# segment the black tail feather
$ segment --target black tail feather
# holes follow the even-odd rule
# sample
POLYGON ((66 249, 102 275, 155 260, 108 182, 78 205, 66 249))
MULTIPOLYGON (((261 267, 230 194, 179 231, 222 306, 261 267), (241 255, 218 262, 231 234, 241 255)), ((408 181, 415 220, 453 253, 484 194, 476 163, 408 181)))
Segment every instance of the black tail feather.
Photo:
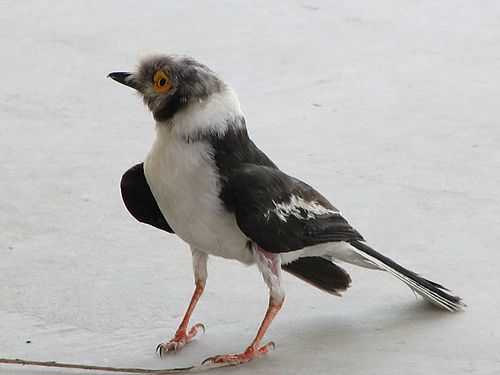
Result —
POLYGON ((364 243, 359 241, 352 241, 350 244, 371 260, 376 262, 382 268, 391 273, 405 283, 416 292, 432 302, 451 311, 456 311, 461 310, 466 306, 460 297, 450 294, 448 289, 439 284, 432 281, 428 280, 396 263, 391 259, 379 253, 364 243))

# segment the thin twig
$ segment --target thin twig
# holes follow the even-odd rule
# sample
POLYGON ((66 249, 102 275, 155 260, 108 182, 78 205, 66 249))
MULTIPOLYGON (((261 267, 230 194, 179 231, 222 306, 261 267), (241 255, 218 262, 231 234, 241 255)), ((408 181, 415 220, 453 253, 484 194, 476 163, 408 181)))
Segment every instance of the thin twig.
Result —
POLYGON ((53 361, 33 361, 18 359, 0 358, 0 363, 9 364, 35 366, 55 367, 62 368, 69 368, 86 370, 103 371, 119 373, 153 374, 160 375, 165 375, 183 373, 191 373, 200 372, 220 367, 224 367, 228 365, 223 363, 219 364, 212 364, 208 366, 193 366, 181 368, 163 369, 153 369, 131 368, 124 368, 103 366, 87 365, 82 364, 60 363, 53 361))

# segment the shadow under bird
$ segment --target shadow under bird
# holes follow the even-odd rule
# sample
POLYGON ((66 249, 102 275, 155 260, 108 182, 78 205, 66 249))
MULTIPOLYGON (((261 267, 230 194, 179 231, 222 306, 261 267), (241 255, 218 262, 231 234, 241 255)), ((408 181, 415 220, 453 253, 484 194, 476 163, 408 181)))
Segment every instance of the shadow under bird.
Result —
POLYGON ((426 279, 407 269, 368 246, 363 238, 328 200, 309 185, 281 171, 250 139, 235 91, 211 70, 191 57, 174 55, 151 55, 142 59, 134 72, 113 72, 108 77, 136 90, 152 113, 156 123, 156 137, 144 163, 133 166, 122 176, 121 191, 125 206, 137 220, 176 235, 189 244, 192 255, 195 284, 195 290, 184 317, 172 339, 158 345, 157 352, 161 355, 180 349, 205 327, 201 323, 189 328, 190 317, 204 289, 207 277, 207 258, 212 255, 257 265, 270 291, 268 309, 255 337, 246 350, 239 354, 219 355, 205 360, 212 363, 241 363, 268 352, 274 343, 261 344, 266 331, 283 304, 285 295, 281 282, 281 270, 286 271, 329 293, 338 295, 349 287, 351 280, 347 272, 335 263, 341 261, 367 268, 386 271, 395 276, 427 300, 449 311, 462 310, 465 304, 441 285, 426 279))

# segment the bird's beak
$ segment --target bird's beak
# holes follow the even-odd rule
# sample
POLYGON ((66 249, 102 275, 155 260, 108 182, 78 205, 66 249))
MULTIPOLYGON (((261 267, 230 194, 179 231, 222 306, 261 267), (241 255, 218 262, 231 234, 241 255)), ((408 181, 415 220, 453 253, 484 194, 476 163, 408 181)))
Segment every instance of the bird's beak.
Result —
POLYGON ((137 90, 139 90, 139 89, 134 79, 132 79, 132 74, 127 72, 113 72, 109 74, 108 73, 108 77, 124 85, 128 86, 137 90))

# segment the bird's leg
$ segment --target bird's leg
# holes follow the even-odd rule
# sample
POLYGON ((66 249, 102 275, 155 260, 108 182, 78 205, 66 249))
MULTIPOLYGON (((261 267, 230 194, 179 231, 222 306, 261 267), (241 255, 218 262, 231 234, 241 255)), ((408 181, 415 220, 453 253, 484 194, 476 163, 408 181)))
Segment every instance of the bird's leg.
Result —
POLYGON ((187 310, 173 338, 166 342, 158 345, 156 349, 157 353, 162 356, 168 352, 177 352, 201 330, 205 333, 205 326, 201 323, 196 324, 187 331, 190 318, 194 310, 196 305, 202 294, 204 289, 207 277, 207 263, 208 255, 194 248, 191 248, 193 263, 193 268, 195 280, 195 290, 193 294, 187 310))
POLYGON ((209 362, 212 363, 240 363, 247 362, 256 357, 264 354, 268 352, 270 348, 274 348, 274 342, 270 342, 260 347, 260 345, 267 330, 284 303, 284 291, 280 284, 281 278, 281 259, 280 254, 272 253, 266 251, 254 244, 253 250, 259 269, 262 274, 264 279, 270 290, 269 304, 265 316, 257 333, 254 339, 244 352, 240 354, 230 355, 219 355, 206 359, 203 363, 209 362))

